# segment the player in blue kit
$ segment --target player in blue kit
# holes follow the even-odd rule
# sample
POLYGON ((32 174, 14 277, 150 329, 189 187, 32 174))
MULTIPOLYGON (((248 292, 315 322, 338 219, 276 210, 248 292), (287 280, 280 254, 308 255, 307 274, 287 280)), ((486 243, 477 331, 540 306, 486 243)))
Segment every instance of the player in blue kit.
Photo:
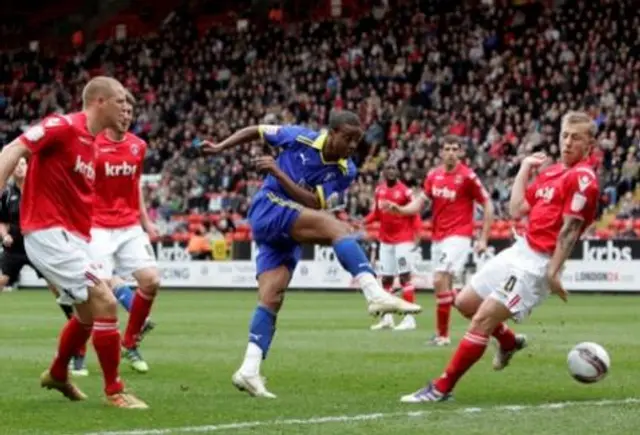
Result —
POLYGON ((284 300, 284 294, 301 254, 300 243, 331 244, 341 265, 354 276, 368 303, 369 313, 376 314, 391 312, 416 313, 422 311, 419 305, 409 303, 386 292, 377 281, 373 268, 357 241, 351 227, 324 210, 335 206, 342 194, 356 177, 357 170, 350 156, 355 152, 363 134, 357 114, 346 111, 331 113, 328 131, 319 133, 300 126, 263 125, 247 127, 236 132, 218 144, 203 142, 204 151, 211 153, 218 153, 238 145, 260 139, 281 150, 276 160, 270 157, 259 157, 256 163, 258 169, 268 174, 259 192, 253 197, 249 217, 254 239, 258 245, 257 272, 259 291, 259 302, 250 324, 249 341, 243 363, 231 380, 237 388, 257 397, 276 398, 266 388, 260 372, 261 361, 266 358, 275 332, 276 318, 284 300))

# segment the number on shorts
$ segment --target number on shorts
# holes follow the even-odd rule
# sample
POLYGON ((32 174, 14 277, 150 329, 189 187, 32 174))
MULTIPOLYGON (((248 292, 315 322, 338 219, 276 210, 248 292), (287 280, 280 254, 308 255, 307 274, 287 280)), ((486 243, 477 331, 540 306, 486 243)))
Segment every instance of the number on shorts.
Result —
POLYGON ((446 252, 443 252, 440 257, 439 259, 439 263, 445 263, 446 259, 447 259, 447 255, 446 252))
POLYGON ((407 259, 404 257, 400 257, 398 260, 398 264, 400 268, 403 268, 407 266, 407 259))
POLYGON ((517 279, 515 276, 511 275, 507 280, 503 288, 503 289, 506 293, 510 293, 513 289, 517 281, 517 279))

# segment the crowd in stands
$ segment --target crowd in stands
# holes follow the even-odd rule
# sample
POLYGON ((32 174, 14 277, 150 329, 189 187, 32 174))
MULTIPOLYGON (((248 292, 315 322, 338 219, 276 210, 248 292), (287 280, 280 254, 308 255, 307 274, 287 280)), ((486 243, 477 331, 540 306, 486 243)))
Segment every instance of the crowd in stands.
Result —
MULTIPOLYGON (((489 191, 499 218, 505 218, 510 185, 524 155, 540 149, 558 157, 559 119, 568 108, 588 111, 599 126, 597 155, 600 165, 603 210, 616 210, 640 235, 640 225, 634 227, 640 208, 636 191, 640 168, 640 20, 633 0, 568 0, 507 7, 490 6, 492 2, 414 1, 387 10, 380 8, 356 21, 328 21, 242 30, 215 28, 200 33, 189 10, 181 10, 154 35, 138 39, 112 40, 65 60, 35 52, 0 55, 0 141, 6 143, 30 123, 51 111, 69 111, 79 107, 80 89, 90 74, 101 73, 116 75, 138 98, 133 130, 150 144, 145 166, 147 203, 166 234, 187 234, 189 222, 197 231, 224 235, 246 227, 245 219, 251 196, 260 185, 261 176, 252 167, 251 158, 270 150, 257 142, 216 157, 203 157, 199 149, 202 139, 220 140, 243 126, 259 123, 300 123, 322 129, 332 109, 350 109, 359 113, 366 128, 366 145, 358 157, 360 176, 347 194, 344 214, 356 220, 368 213, 382 163, 390 159, 398 163, 404 182, 418 189, 427 171, 439 163, 439 140, 446 134, 456 134, 464 140, 467 163, 475 169, 489 191)), ((510 233, 499 226, 497 236, 510 233)))

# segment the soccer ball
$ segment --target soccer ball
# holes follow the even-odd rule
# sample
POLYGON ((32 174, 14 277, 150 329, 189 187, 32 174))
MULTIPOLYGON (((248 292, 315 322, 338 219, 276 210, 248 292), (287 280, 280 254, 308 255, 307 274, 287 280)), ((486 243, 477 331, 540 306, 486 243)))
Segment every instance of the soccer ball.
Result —
POLYGON ((583 342, 578 344, 569 352, 567 360, 569 371, 573 378, 582 383, 594 383, 604 379, 608 372, 610 367, 610 358, 608 353, 601 345, 591 342, 583 342))

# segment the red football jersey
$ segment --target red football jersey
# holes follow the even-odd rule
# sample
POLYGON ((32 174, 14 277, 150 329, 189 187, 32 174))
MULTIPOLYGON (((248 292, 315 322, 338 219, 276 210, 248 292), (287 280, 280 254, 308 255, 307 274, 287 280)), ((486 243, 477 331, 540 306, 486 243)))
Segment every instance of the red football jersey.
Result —
POLYGON ((433 169, 427 176, 423 187, 424 193, 432 202, 433 240, 439 241, 451 236, 473 237, 474 203, 476 202, 484 205, 488 200, 488 194, 475 173, 469 168, 460 162, 452 171, 448 172, 443 166, 433 169))
POLYGON ((530 247, 538 252, 551 255, 555 250, 557 239, 563 223, 563 217, 568 215, 578 217, 584 221, 582 232, 595 220, 599 195, 599 187, 597 179, 588 159, 570 168, 566 167, 562 164, 556 164, 543 169, 535 179, 527 188, 525 197, 527 202, 531 207, 528 214, 528 225, 526 238, 530 247))
POLYGON ((388 201, 402 206, 411 202, 413 198, 413 194, 410 188, 398 180, 393 187, 389 187, 385 181, 376 187, 373 207, 371 211, 365 218, 364 222, 367 224, 376 221, 380 221, 379 238, 381 242, 389 244, 395 244, 409 242, 413 242, 421 227, 421 220, 419 214, 411 216, 403 216, 384 211, 380 207, 382 201, 388 201))
POLYGON ((117 142, 108 138, 106 134, 102 133, 96 139, 97 150, 96 165, 96 175, 93 226, 101 228, 123 228, 132 226, 140 223, 140 182, 147 145, 144 141, 133 134, 127 133, 122 141, 117 142))
POLYGON ((28 146, 32 153, 25 181, 20 213, 22 233, 26 234, 38 230, 60 227, 88 240, 90 235, 95 173, 95 151, 94 138, 88 130, 86 115, 81 112, 64 115, 52 115, 29 129, 20 136, 20 140, 28 146))

